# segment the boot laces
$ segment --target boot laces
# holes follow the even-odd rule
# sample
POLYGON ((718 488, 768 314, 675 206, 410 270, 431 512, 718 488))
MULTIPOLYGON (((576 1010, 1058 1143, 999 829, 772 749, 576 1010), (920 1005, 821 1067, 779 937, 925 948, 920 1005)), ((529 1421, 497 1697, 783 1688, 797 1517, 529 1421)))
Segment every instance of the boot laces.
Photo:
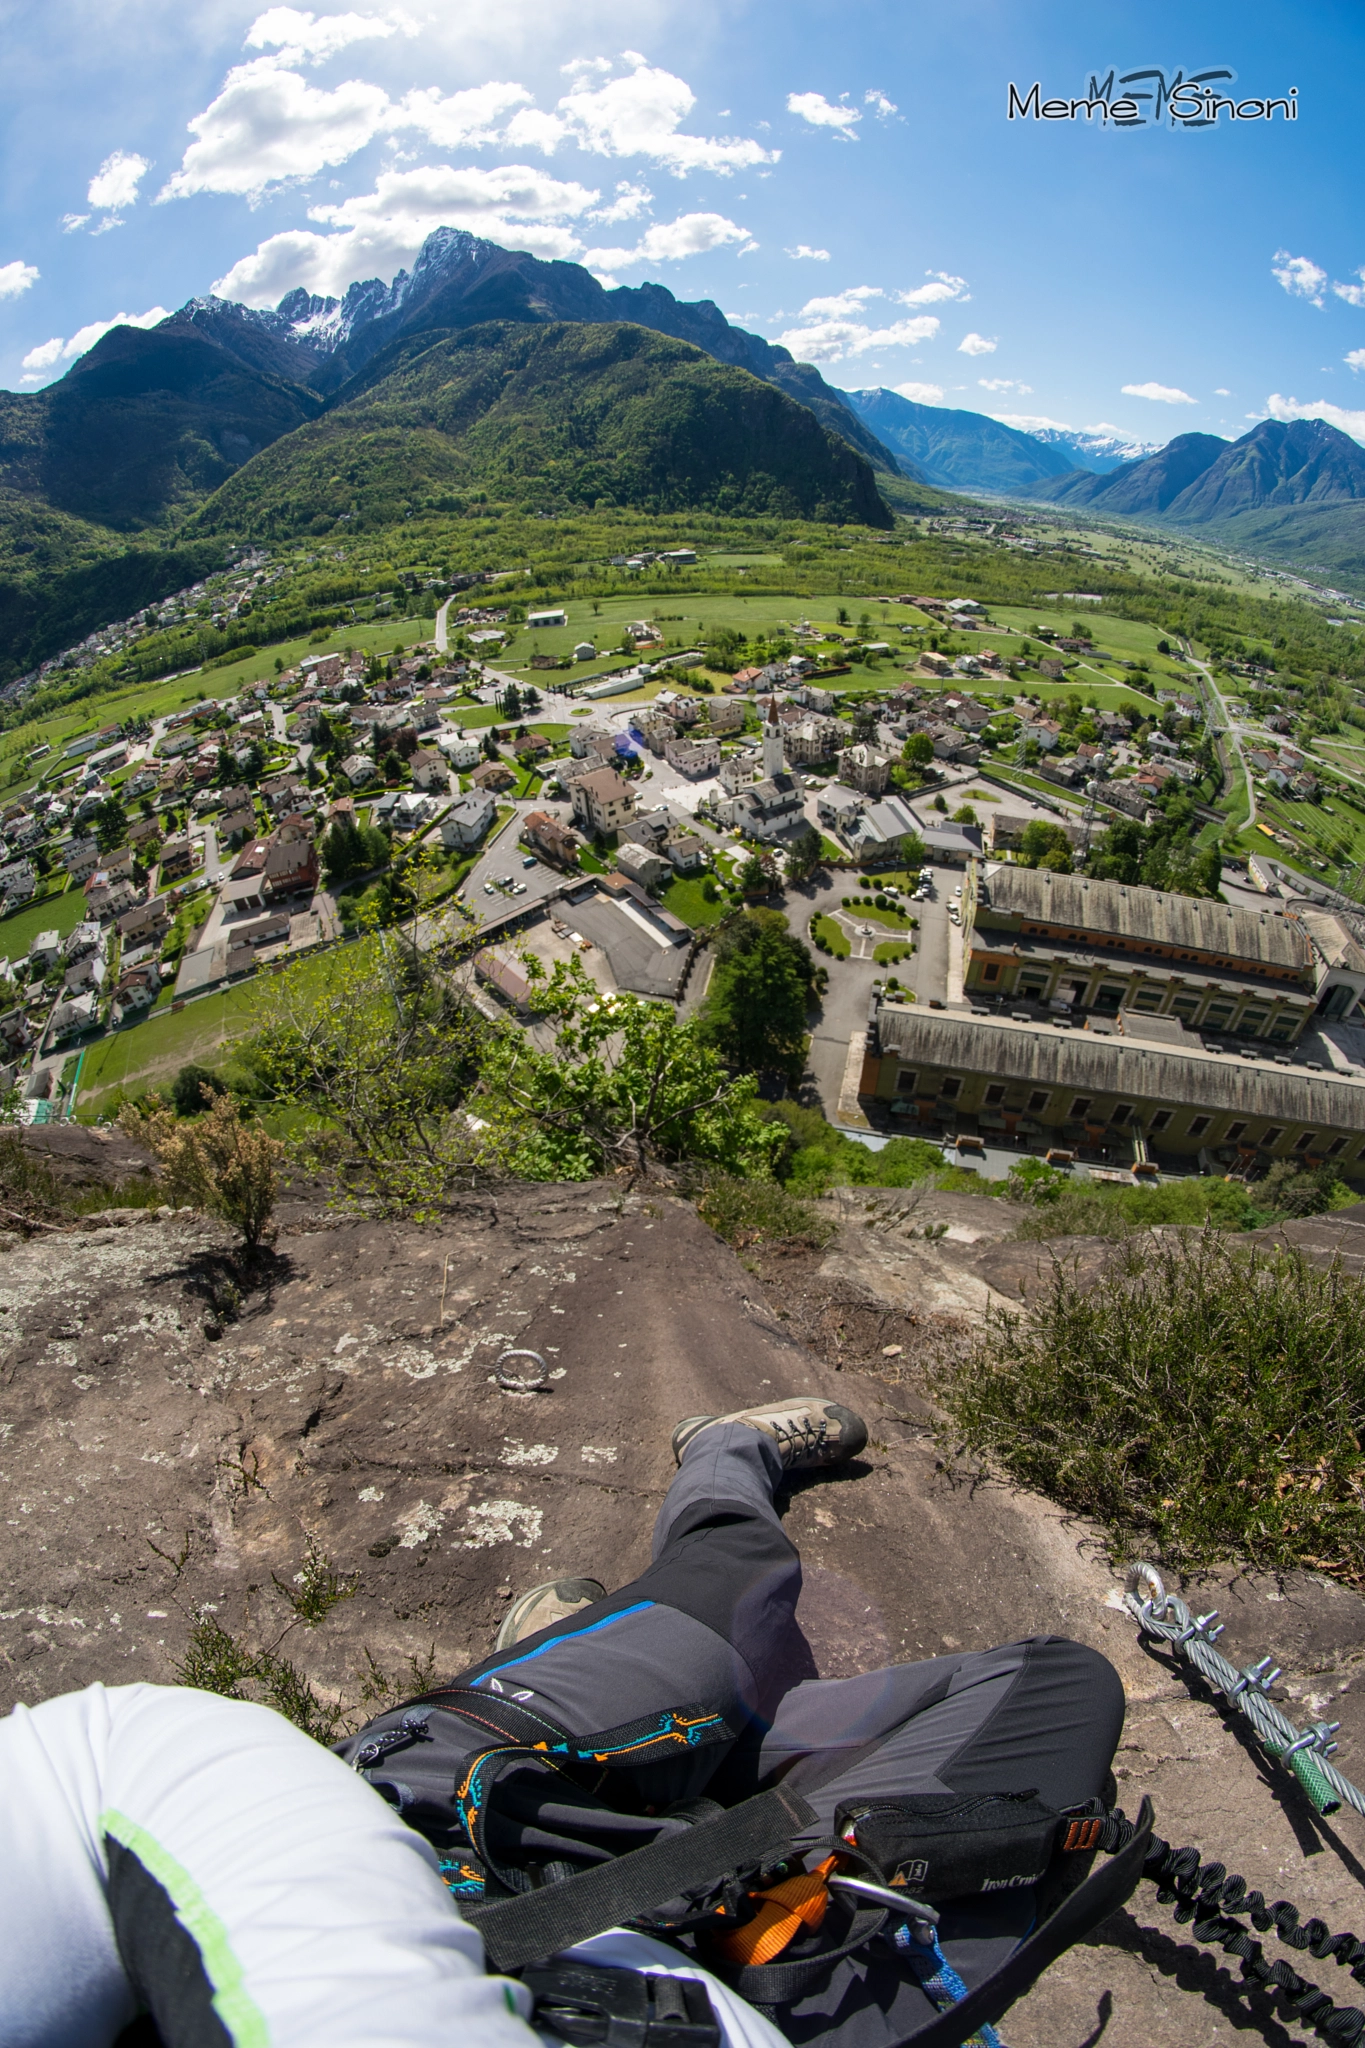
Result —
POLYGON ((828 1435, 828 1419, 822 1415, 817 1423, 809 1410, 800 1418, 774 1417, 774 1431, 785 1462, 790 1462, 797 1456, 815 1452, 822 1449, 828 1435))

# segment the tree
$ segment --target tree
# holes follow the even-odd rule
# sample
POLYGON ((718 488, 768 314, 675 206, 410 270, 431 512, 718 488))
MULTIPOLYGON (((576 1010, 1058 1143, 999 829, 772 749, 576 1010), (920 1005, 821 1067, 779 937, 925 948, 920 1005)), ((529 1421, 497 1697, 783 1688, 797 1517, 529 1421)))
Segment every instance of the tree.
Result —
POLYGON ((341 813, 333 822, 320 843, 319 851, 329 886, 336 886, 352 876, 383 867, 389 858, 390 844, 385 834, 377 827, 360 825, 350 816, 341 813))
POLYGON ((799 884, 809 879, 822 863, 822 846, 820 836, 816 831, 811 830, 790 844, 786 854, 786 880, 792 884, 799 884))
POLYGON ((225 1084, 210 1070, 191 1062, 180 1069, 171 1090, 171 1102, 178 1115, 186 1118, 200 1115, 212 1098, 226 1092, 225 1084))
POLYGON ((268 1230, 278 1193, 278 1163, 285 1149, 257 1123, 244 1123, 237 1100, 225 1093, 215 1096, 200 1116, 184 1123, 153 1093, 144 1105, 126 1104, 118 1121, 127 1136, 151 1150, 161 1164, 166 1191, 174 1201, 218 1215, 240 1232, 247 1250, 254 1253, 268 1230))
POLYGON ((952 822, 966 825, 975 826, 978 822, 977 814, 971 804, 965 803, 952 813, 952 822))
POLYGON ((603 997, 576 962, 556 966, 547 981, 533 957, 526 964, 536 989, 532 1009, 554 1033, 549 1049, 512 1026, 494 1032, 484 1047, 476 1102, 488 1151, 516 1174, 536 1180, 582 1180, 617 1169, 645 1175, 655 1160, 692 1159, 745 1178, 767 1179, 787 1142, 785 1131, 761 1118, 752 1077, 728 1075, 721 1055, 708 1043, 699 1019, 680 1023, 672 1006, 620 993, 603 997))
POLYGON ((429 1212, 456 1180, 468 1180, 485 1148, 460 1108, 475 1079, 489 1027, 404 929, 377 931, 373 912, 369 930, 356 943, 271 978, 258 1009, 260 1028, 243 1056, 280 1104, 300 1108, 338 1132, 355 1170, 347 1183, 356 1199, 370 1198, 387 1210, 429 1212))
POLYGON ((788 931, 780 912, 749 912, 723 931, 716 942, 717 961, 703 1014, 705 1037, 733 1070, 756 1075, 776 1075, 792 1086, 801 1079, 807 1045, 806 1019, 813 992, 816 963, 807 945, 788 931))
POLYGON ((925 767, 934 759, 934 745, 930 736, 922 731, 910 734, 904 744, 902 758, 907 765, 918 767, 925 767))
POLYGON ((101 852, 111 852, 126 840, 128 823, 126 811, 118 796, 111 793, 96 808, 93 814, 97 843, 101 852))
POLYGON ((1032 868, 1046 867, 1055 872, 1069 873, 1072 869, 1071 843, 1063 826, 1047 820, 1033 819, 1025 826, 1020 843, 1020 860, 1022 865, 1032 868))
POLYGON ((771 856, 766 857, 758 853, 752 853, 740 868, 736 884, 745 895, 766 894, 771 888, 775 879, 775 871, 771 856))
POLYGON ((900 858, 907 869, 913 870, 922 868, 928 860, 928 850, 919 833, 911 832, 902 835, 899 844, 900 858))

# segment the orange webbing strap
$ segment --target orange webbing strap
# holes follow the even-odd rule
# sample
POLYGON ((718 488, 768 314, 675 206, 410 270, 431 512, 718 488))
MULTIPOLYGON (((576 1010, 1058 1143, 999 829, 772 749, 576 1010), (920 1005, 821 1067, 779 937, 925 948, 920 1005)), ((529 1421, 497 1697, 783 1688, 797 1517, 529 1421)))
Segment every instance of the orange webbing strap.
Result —
POLYGON ((714 1946, 728 1961, 741 1966, 765 1965, 781 1954, 804 1928, 816 1932, 822 1925, 828 1905, 827 1880, 841 1859, 831 1854, 812 1871, 785 1880, 765 1891, 749 1893, 751 1897, 762 1901, 754 1917, 738 1930, 717 1937, 714 1946))

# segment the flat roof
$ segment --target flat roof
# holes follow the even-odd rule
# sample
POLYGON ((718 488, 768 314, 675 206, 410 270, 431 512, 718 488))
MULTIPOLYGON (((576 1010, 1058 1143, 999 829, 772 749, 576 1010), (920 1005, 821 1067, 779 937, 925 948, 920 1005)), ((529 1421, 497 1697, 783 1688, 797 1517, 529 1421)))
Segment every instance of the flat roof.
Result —
POLYGON ((1189 1047, 1176 1050, 1128 1038, 1059 1031, 1055 1027, 958 1016, 885 1003, 878 1011, 878 1033, 883 1049, 909 1064, 989 1074, 994 1078, 1105 1095, 1167 1101, 1173 1106, 1221 1111, 1280 1122, 1365 1132, 1365 1081, 1273 1066, 1268 1058, 1254 1062, 1189 1047))

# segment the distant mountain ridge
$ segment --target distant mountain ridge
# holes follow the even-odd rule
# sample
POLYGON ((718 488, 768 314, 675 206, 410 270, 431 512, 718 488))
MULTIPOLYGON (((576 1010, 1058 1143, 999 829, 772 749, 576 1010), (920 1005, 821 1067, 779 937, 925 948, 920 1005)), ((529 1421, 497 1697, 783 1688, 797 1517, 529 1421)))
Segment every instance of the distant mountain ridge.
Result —
POLYGON ((1065 449, 1048 445, 1027 433, 973 411, 918 403, 884 387, 847 392, 848 401, 866 426, 931 485, 952 490, 988 490, 1027 496, 1042 484, 1071 473, 1075 461, 1065 449))
POLYGON ((1159 516, 1176 525, 1219 524, 1249 513, 1311 506, 1320 507, 1365 501, 1365 449, 1336 427, 1320 420, 1262 420, 1234 443, 1208 434, 1181 434, 1155 455, 1100 478, 1075 472, 1040 490, 1039 495, 1061 503, 1130 516, 1159 516))
POLYGON ((888 527, 893 523, 867 459, 779 388, 714 360, 686 343, 627 322, 529 322, 511 319, 401 336, 372 358, 317 420, 279 439, 245 465, 203 507, 188 530, 275 539, 330 530, 336 521, 388 525, 423 510, 459 511, 474 492, 535 509, 568 505, 633 507, 656 514, 702 508, 744 517, 771 516, 888 527))
POLYGON ((256 309, 210 297, 191 300, 161 326, 190 325, 247 366, 292 379, 329 398, 391 342, 417 332, 466 328, 492 320, 628 322, 692 343, 719 361, 750 372, 808 406, 827 429, 840 433, 875 466, 902 473, 906 467, 866 426, 856 410, 812 365, 796 363, 788 350, 731 324, 713 301, 683 302, 659 284, 606 289, 582 266, 507 250, 462 230, 439 227, 428 236, 410 271, 399 271, 389 286, 376 278, 352 284, 341 300, 292 291, 273 309, 256 309))

